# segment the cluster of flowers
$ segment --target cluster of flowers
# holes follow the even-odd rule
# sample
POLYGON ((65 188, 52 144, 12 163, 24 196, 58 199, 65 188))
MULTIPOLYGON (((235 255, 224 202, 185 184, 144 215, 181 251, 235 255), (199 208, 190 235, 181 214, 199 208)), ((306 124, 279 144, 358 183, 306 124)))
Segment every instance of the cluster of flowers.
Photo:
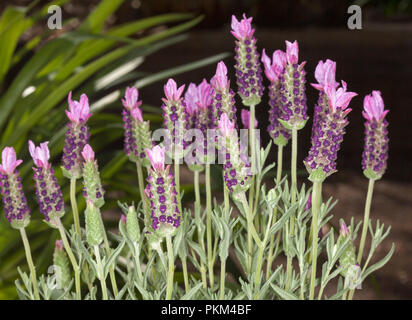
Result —
MULTIPOLYGON (((237 133, 237 109, 235 105, 235 93, 231 88, 226 66, 222 60, 217 65, 216 72, 209 82, 205 79, 199 84, 190 83, 185 93, 185 85, 178 87, 174 79, 169 79, 164 87, 163 110, 163 124, 168 133, 163 146, 153 146, 149 121, 144 121, 137 88, 127 88, 123 102, 124 150, 130 160, 146 167, 148 172, 145 194, 150 205, 150 226, 155 234, 172 233, 182 222, 179 193, 176 187, 175 178, 165 163, 165 154, 170 153, 176 159, 181 158, 189 144, 184 138, 184 131, 188 129, 199 129, 204 135, 208 129, 217 129, 224 140, 218 148, 226 158, 223 169, 226 186, 233 196, 248 189, 251 174, 249 160, 244 157, 237 133)), ((260 102, 264 91, 261 65, 263 61, 264 72, 269 82, 269 122, 268 131, 275 144, 283 147, 291 137, 291 131, 301 129, 308 119, 305 89, 305 62, 299 63, 299 50, 297 41, 292 42, 286 41, 286 51, 275 50, 271 60, 263 49, 261 58, 258 52, 251 18, 244 17, 239 21, 232 16, 232 33, 236 39, 236 76, 239 96, 245 106, 255 106, 260 102)), ((356 93, 347 91, 347 84, 342 80, 340 85, 335 79, 336 63, 330 60, 318 62, 315 73, 317 83, 311 85, 319 91, 319 99, 314 109, 312 133, 312 145, 304 162, 309 173, 320 170, 326 177, 336 171, 337 154, 348 124, 349 103, 356 93)), ((91 115, 87 96, 83 94, 79 101, 73 101, 70 93, 68 97, 69 110, 65 111, 70 121, 67 126, 62 162, 62 169, 66 177, 74 179, 84 176, 84 196, 98 208, 103 206, 103 192, 93 151, 89 145, 89 130, 86 123, 91 115)), ((386 168, 388 145, 386 111, 380 92, 374 91, 364 99, 365 135, 365 147, 362 159, 362 165, 366 175, 377 178, 382 176, 386 168)), ((29 140, 29 150, 35 164, 34 173, 37 199, 45 220, 51 222, 64 214, 64 200, 49 160, 48 142, 42 142, 38 148, 29 140)), ((2 163, 0 167, 1 192, 7 219, 15 228, 25 227, 29 220, 30 213, 17 168, 23 161, 17 160, 14 148, 6 147, 2 153, 2 163)), ((190 166, 194 170, 201 170, 209 147, 215 148, 216 141, 207 141, 203 142, 203 153, 197 156, 200 166, 190 166)), ((244 128, 250 129, 250 112, 242 109, 241 118, 244 128)))

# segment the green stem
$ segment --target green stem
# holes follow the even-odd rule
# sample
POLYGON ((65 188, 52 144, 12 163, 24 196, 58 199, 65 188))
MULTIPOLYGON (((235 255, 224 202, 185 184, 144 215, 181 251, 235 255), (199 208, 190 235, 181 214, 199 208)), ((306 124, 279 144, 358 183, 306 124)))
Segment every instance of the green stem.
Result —
MULTIPOLYGON (((255 145, 255 130, 254 132, 255 124, 255 106, 253 105, 251 106, 250 107, 249 128, 250 147, 251 157, 251 161, 252 179, 249 192, 249 200, 250 212, 254 212, 253 211, 254 197, 253 199, 255 184, 255 175, 254 173, 256 169, 255 145)), ((255 201, 257 201, 256 198, 255 201)))
POLYGON ((320 202, 322 190, 322 181, 313 181, 312 202, 312 255, 312 268, 310 286, 309 299, 312 300, 314 299, 315 284, 316 278, 317 254, 318 244, 318 218, 320 211, 320 202))
POLYGON ((276 183, 279 184, 281 180, 282 176, 282 171, 283 153, 283 145, 278 145, 277 162, 277 170, 276 183))
POLYGON ((168 264, 169 262, 167 277, 167 287, 166 300, 170 300, 172 296, 173 290, 174 269, 174 259, 172 243, 171 236, 167 234, 166 239, 168 258, 168 264))
POLYGON ((80 268, 76 261, 76 259, 70 246, 67 239, 66 234, 60 219, 57 219, 56 222, 57 225, 63 242, 64 247, 74 270, 75 278, 76 296, 77 300, 81 300, 81 296, 80 275, 80 268))
POLYGON ((99 273, 98 277, 100 281, 102 290, 103 300, 108 300, 108 296, 106 284, 103 267, 101 259, 98 245, 95 245, 94 248, 95 255, 98 269, 98 273, 99 273))
POLYGON ((188 276, 187 263, 186 258, 183 258, 182 261, 183 276, 184 278, 185 291, 187 294, 190 289, 189 281, 188 276))
MULTIPOLYGON (((291 206, 296 202, 297 182, 297 129, 292 129, 292 146, 291 169, 291 206)), ((288 290, 290 286, 291 282, 292 272, 292 256, 288 254, 287 259, 287 277, 286 290, 288 290)), ((292 215, 290 219, 290 224, 289 237, 292 239, 294 235, 294 216, 292 215)))
POLYGON ((137 241, 133 243, 134 247, 134 251, 135 251, 134 255, 135 261, 135 266, 137 274, 138 277, 141 282, 143 282, 143 276, 140 263, 139 254, 140 252, 137 241))
POLYGON ((359 265, 361 262, 364 248, 368 229, 369 223, 369 218, 372 199, 375 179, 369 179, 368 189, 365 207, 363 225, 361 237, 359 250, 357 260, 359 265))
POLYGON ((220 282, 220 294, 219 298, 220 300, 224 300, 225 292, 225 285, 226 267, 226 259, 221 259, 221 265, 220 282))
MULTIPOLYGON (((101 227, 103 235, 105 248, 107 256, 110 256, 111 251, 108 240, 106 231, 104 225, 101 215, 100 214, 100 219, 101 227)), ((118 291, 116 279, 115 277, 114 266, 112 265, 109 270, 109 274, 113 290, 114 295, 116 296, 118 295, 118 291)))
POLYGON ((207 243, 207 254, 208 262, 209 280, 211 288, 213 288, 214 283, 213 260, 212 237, 211 223, 212 205, 211 191, 210 170, 210 165, 208 162, 206 165, 206 173, 205 171, 206 177, 206 221, 207 243))
POLYGON ((81 231, 80 225, 79 214, 77 206, 76 193, 76 178, 71 178, 70 181, 70 197, 73 214, 74 223, 75 225, 75 229, 77 233, 80 237, 82 236, 81 231))
MULTIPOLYGON (((281 180, 282 176, 283 151, 283 145, 278 145, 277 160, 277 167, 276 184, 279 184, 281 180)), ((273 251, 274 249, 275 235, 272 235, 271 240, 270 238, 269 253, 266 272, 266 278, 267 280, 270 276, 270 272, 271 270, 274 257, 273 251)), ((275 223, 277 219, 277 207, 275 207, 274 210, 274 219, 275 223)))
POLYGON ((30 272, 32 281, 33 289, 35 300, 40 300, 40 298, 38 290, 37 278, 34 264, 32 258, 29 241, 28 240, 26 232, 24 227, 23 227, 19 229, 23 241, 26 257, 30 272))

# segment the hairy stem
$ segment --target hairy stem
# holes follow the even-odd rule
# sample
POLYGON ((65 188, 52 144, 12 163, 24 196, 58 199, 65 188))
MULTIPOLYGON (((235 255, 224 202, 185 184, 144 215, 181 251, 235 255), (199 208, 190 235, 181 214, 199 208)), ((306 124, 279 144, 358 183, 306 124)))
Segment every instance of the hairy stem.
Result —
POLYGON ((317 256, 318 242, 318 218, 320 211, 320 202, 322 190, 322 182, 318 181, 313 181, 312 202, 312 255, 311 253, 312 259, 312 268, 310 286, 309 299, 312 300, 314 299, 315 284, 316 278, 317 256))
POLYGON ((60 219, 56 219, 56 223, 58 227, 60 235, 62 239, 64 247, 71 263, 74 271, 75 276, 75 280, 76 296, 77 300, 81 300, 81 296, 80 275, 80 268, 76 261, 76 259, 66 237, 65 231, 60 219))
POLYGON ((221 265, 220 282, 220 293, 219 298, 220 300, 224 300, 225 292, 225 285, 226 267, 226 259, 221 259, 221 265))
POLYGON ((30 272, 32 281, 34 296, 36 300, 40 300, 40 295, 39 297, 37 278, 34 264, 32 258, 30 246, 25 229, 24 227, 19 229, 20 231, 21 237, 23 241, 25 252, 26 257, 30 272))
POLYGON ((168 263, 167 284, 166 300, 170 300, 172 296, 173 290, 174 269, 174 258, 172 242, 171 237, 172 236, 168 235, 166 237, 167 250, 168 258, 168 263))
POLYGON ((80 237, 82 236, 81 231, 80 225, 79 214, 77 205, 76 194, 76 178, 71 178, 70 181, 70 198, 73 215, 74 222, 75 226, 75 229, 77 233, 80 237))
POLYGON ((212 204, 211 192, 210 169, 210 165, 208 162, 206 165, 206 221, 207 243, 207 253, 208 263, 209 279, 210 285, 213 289, 214 282, 213 261, 212 236, 211 224, 212 204))
POLYGON ((103 298, 103 300, 108 300, 108 296, 106 284, 103 267, 101 259, 98 245, 95 245, 94 247, 94 251, 96 259, 98 270, 99 275, 98 276, 99 280, 100 280, 103 298))
POLYGON ((369 179, 369 181, 367 195, 365 206, 363 224, 361 237, 359 249, 357 260, 359 265, 361 262, 364 248, 368 229, 369 223, 369 218, 372 199, 375 179, 369 179))
POLYGON ((139 189, 141 200, 143 204, 143 208, 145 220, 146 222, 149 216, 147 203, 147 199, 144 190, 144 179, 142 167, 141 163, 139 161, 137 162, 136 163, 137 172, 138 176, 138 181, 139 189))

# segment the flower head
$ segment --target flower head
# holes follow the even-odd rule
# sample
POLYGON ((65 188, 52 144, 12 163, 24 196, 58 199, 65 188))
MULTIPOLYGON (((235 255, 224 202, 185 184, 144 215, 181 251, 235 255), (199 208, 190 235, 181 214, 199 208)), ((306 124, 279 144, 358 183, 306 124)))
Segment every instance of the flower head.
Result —
POLYGON ((82 94, 80 98, 80 101, 76 101, 72 100, 72 92, 70 92, 68 96, 68 98, 69 110, 65 111, 67 116, 71 122, 78 124, 79 123, 85 123, 91 115, 89 105, 88 98, 86 94, 82 94))
POLYGON ((272 82, 277 82, 285 67, 287 62, 286 58, 286 54, 281 50, 277 50, 273 52, 272 62, 270 59, 266 54, 264 49, 263 48, 262 56, 261 60, 264 66, 265 72, 266 77, 272 82))
POLYGON ((94 159, 95 154, 93 150, 89 144, 86 144, 81 152, 83 157, 86 162, 90 162, 95 160, 94 159))
POLYGON ((352 98, 356 96, 358 94, 354 92, 347 92, 347 86, 346 82, 342 80, 342 86, 337 89, 333 86, 327 86, 325 89, 326 94, 329 100, 329 106, 332 112, 335 112, 337 109, 346 110, 346 113, 350 113, 351 109, 345 109, 347 108, 352 98))
POLYGON ((384 102, 381 96, 381 92, 376 90, 375 90, 371 92, 373 93, 365 96, 363 106, 364 106, 364 110, 362 113, 365 119, 369 120, 370 121, 382 121, 385 117, 389 110, 384 110, 385 106, 384 107, 384 102))
POLYGON ((48 147, 48 141, 40 144, 40 147, 36 147, 34 143, 30 140, 29 141, 29 151, 32 158, 36 166, 41 167, 50 167, 50 163, 48 161, 50 157, 50 155, 48 147))
MULTIPOLYGON (((241 117, 242 123, 245 129, 249 129, 250 117, 250 111, 246 110, 247 109, 242 109, 241 113, 241 117)), ((255 117, 255 121, 254 128, 257 128, 258 124, 258 122, 256 118, 255 117)))
POLYGON ((251 25, 253 17, 247 18, 245 14, 243 14, 243 19, 239 22, 235 16, 233 14, 232 17, 231 26, 232 30, 231 32, 234 37, 239 40, 243 40, 247 38, 249 38, 253 36, 255 30, 253 29, 251 25))
POLYGON ((230 84, 230 81, 228 80, 227 73, 227 68, 224 62, 220 61, 217 65, 216 72, 215 74, 210 81, 211 84, 215 90, 219 91, 223 91, 229 88, 230 84))
POLYGON ((167 100, 172 101, 179 101, 184 90, 185 85, 183 85, 178 88, 176 82, 171 78, 170 78, 164 87, 164 92, 167 99, 167 100))
POLYGON ((185 94, 185 100, 186 110, 189 115, 194 115, 198 110, 207 108, 211 105, 212 101, 212 86, 208 83, 206 79, 202 79, 204 80, 197 86, 193 83, 190 84, 185 94))
POLYGON ((130 110, 137 108, 142 104, 142 101, 138 101, 138 98, 139 94, 138 89, 133 86, 134 87, 127 87, 125 93, 125 97, 122 101, 124 107, 130 110))
POLYGON ((229 120, 229 118, 226 113, 223 113, 221 116, 219 121, 218 122, 218 128, 222 134, 222 135, 226 137, 230 135, 234 129, 235 128, 235 124, 229 120))
POLYGON ((151 150, 146 148, 146 152, 153 168, 156 171, 163 171, 165 167, 164 165, 165 163, 165 147, 156 146, 151 150))
POLYGON ((13 174, 13 173, 18 165, 19 166, 22 162, 22 160, 16 160, 16 153, 13 147, 5 147, 2 152, 2 163, 0 166, 0 172, 7 175, 13 174))
POLYGON ((317 84, 311 84, 312 86, 320 91, 322 91, 327 87, 335 87, 335 88, 340 84, 335 80, 336 70, 336 62, 333 61, 329 59, 327 59, 324 63, 321 59, 321 61, 319 61, 315 71, 315 77, 318 82, 317 84))
POLYGON ((292 43, 286 40, 286 58, 288 62, 288 63, 292 65, 297 64, 298 60, 299 52, 298 43, 296 40, 292 43))

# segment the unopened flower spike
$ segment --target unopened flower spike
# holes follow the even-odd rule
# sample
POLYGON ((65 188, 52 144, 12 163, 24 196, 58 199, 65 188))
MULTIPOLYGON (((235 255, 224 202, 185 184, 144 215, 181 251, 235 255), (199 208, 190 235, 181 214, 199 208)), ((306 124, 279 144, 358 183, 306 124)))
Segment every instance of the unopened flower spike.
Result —
POLYGON ((97 162, 95 159, 95 154, 93 150, 89 144, 86 144, 82 151, 82 155, 84 159, 83 170, 83 179, 84 189, 83 193, 86 198, 93 202, 93 203, 97 208, 101 208, 105 204, 104 197, 104 190, 102 187, 97 162))
POLYGON ((262 51, 262 61, 264 66, 265 74, 270 83, 268 90, 270 107, 269 112, 269 125, 267 129, 275 144, 282 146, 286 145, 291 136, 290 130, 283 126, 279 121, 282 111, 282 106, 280 89, 281 85, 280 78, 285 68, 287 62, 286 59, 286 54, 281 50, 274 51, 272 61, 270 59, 266 54, 265 50, 262 51))
POLYGON ((133 242, 138 242, 140 238, 140 229, 137 214, 137 212, 134 206, 130 206, 128 210, 127 215, 125 218, 126 228, 129 239, 133 242))
POLYGON ((5 147, 2 152, 2 162, 0 165, 0 189, 2 196, 3 206, 6 218, 13 228, 17 229, 26 227, 30 221, 30 210, 27 203, 27 200, 23 192, 21 180, 18 170, 16 169, 22 162, 22 160, 17 160, 14 148, 10 147, 5 147))
POLYGON ((250 164, 247 158, 247 152, 239 141, 237 133, 234 123, 230 121, 226 113, 223 113, 218 123, 218 127, 220 135, 218 147, 224 156, 224 167, 223 165, 225 183, 231 195, 235 197, 241 192, 249 190, 251 174, 250 164))
POLYGON ((387 126, 388 126, 388 122, 385 117, 389 111, 383 109, 385 108, 383 99, 382 99, 380 91, 375 90, 369 95, 365 96, 363 105, 364 109, 362 113, 364 118, 366 119, 365 126, 364 150, 362 156, 362 167, 367 178, 374 179, 380 179, 383 175, 386 169, 388 156, 388 142, 389 142, 387 126))
MULTIPOLYGON (((185 130, 195 129, 200 130, 205 140, 201 141, 202 145, 200 146, 195 146, 192 151, 194 160, 195 158, 197 163, 188 163, 190 169, 194 171, 199 171, 203 170, 204 159, 207 155, 208 148, 207 145, 207 130, 211 127, 210 122, 210 111, 212 107, 212 98, 213 88, 204 78, 203 81, 198 85, 191 83, 188 88, 185 94, 185 104, 186 112, 188 116, 185 125, 185 130), (196 150, 202 150, 202 154, 196 154, 196 150)), ((191 141, 186 138, 184 142, 186 146, 190 145, 191 141)))
POLYGON ((57 240, 55 246, 55 248, 53 256, 53 264, 56 269, 54 270, 57 277, 58 284, 63 288, 65 288, 69 285, 72 278, 71 273, 70 263, 63 247, 63 241, 61 240, 57 240))
POLYGON ((242 103, 246 106, 257 105, 260 103, 263 94, 262 73, 259 54, 256 47, 256 40, 253 34, 255 30, 252 27, 252 18, 247 18, 245 14, 244 15, 240 22, 233 14, 231 25, 232 30, 231 32, 236 39, 235 57, 236 61, 236 66, 235 64, 238 88, 238 92, 242 99, 242 103))
POLYGON ((91 199, 86 199, 85 222, 87 243, 88 243, 90 247, 96 246, 100 245, 103 241, 104 237, 101 223, 100 210, 96 207, 91 199))
POLYGON ((35 182, 37 200, 39 204, 40 211, 44 216, 46 221, 50 222, 54 225, 53 220, 60 218, 65 214, 65 206, 62 192, 55 176, 54 171, 49 162, 50 156, 48 146, 48 142, 44 142, 37 146, 29 139, 29 151, 34 163, 37 167, 33 167, 34 175, 33 175, 35 182))
POLYGON ((340 234, 337 241, 337 247, 341 246, 346 239, 350 236, 349 243, 339 259, 339 263, 341 268, 341 275, 345 277, 351 269, 356 268, 356 257, 355 248, 353 244, 350 231, 343 220, 340 220, 340 234))
POLYGON ((292 42, 286 41, 286 64, 279 77, 280 85, 280 95, 279 93, 281 110, 280 121, 286 128, 291 129, 293 128, 297 130, 303 128, 307 120, 307 109, 305 87, 306 82, 305 77, 306 73, 304 69, 305 62, 298 64, 298 45, 297 41, 292 42))
POLYGON ((151 218, 151 225, 146 227, 158 237, 164 237, 167 235, 173 235, 182 222, 182 217, 179 209, 176 189, 173 174, 169 172, 170 166, 165 167, 165 147, 156 146, 152 149, 146 149, 152 167, 148 169, 149 174, 147 180, 148 183, 145 192, 150 202, 151 218))
POLYGON ((235 97, 234 99, 235 94, 230 87, 230 82, 227 75, 227 68, 223 61, 220 61, 217 65, 216 71, 215 75, 211 78, 210 82, 213 88, 213 98, 212 107, 210 111, 209 116, 210 123, 209 128, 213 129, 217 128, 218 121, 223 113, 227 114, 230 120, 236 124, 237 120, 236 113, 235 97))
POLYGON ((325 93, 327 97, 327 102, 328 112, 318 125, 318 132, 312 136, 312 145, 310 149, 309 154, 304 161, 306 168, 310 174, 315 172, 320 174, 319 179, 323 179, 336 171, 336 167, 337 153, 343 140, 343 136, 345 133, 345 128, 348 124, 347 115, 351 110, 348 106, 352 98, 358 94, 346 91, 346 83, 342 80, 342 87, 337 89, 333 86, 326 86, 325 93))
POLYGON ((125 96, 122 102, 124 107, 122 114, 124 133, 124 148, 125 152, 131 161, 136 162, 141 162, 143 166, 148 166, 149 164, 145 150, 146 148, 150 148, 152 144, 150 128, 150 121, 143 121, 143 116, 140 107, 143 102, 138 100, 139 94, 138 90, 134 87, 126 87, 125 96))
POLYGON ((62 167, 64 175, 69 178, 79 178, 81 175, 82 164, 83 160, 81 156, 81 152, 84 146, 88 143, 90 135, 89 134, 89 128, 85 125, 91 115, 87 95, 82 94, 79 101, 72 100, 72 93, 70 92, 68 96, 68 100, 69 110, 66 110, 66 114, 70 121, 67 125, 67 129, 65 139, 65 145, 63 150, 62 167))
POLYGON ((184 84, 178 88, 176 82, 170 78, 164 87, 165 98, 162 98, 163 103, 162 107, 163 113, 163 125, 166 132, 165 141, 166 151, 174 160, 177 155, 180 159, 183 155, 184 147, 184 130, 189 116, 186 110, 184 100, 182 96, 185 86, 184 84))

